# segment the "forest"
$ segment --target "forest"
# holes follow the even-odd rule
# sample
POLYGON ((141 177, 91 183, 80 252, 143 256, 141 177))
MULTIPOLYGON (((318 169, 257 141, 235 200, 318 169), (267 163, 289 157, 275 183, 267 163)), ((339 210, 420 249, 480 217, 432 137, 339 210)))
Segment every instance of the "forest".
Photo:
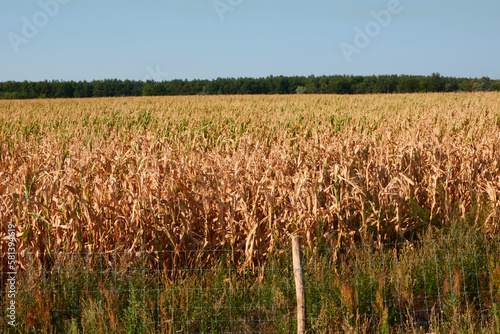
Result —
POLYGON ((263 94, 379 94, 402 93, 449 92, 500 91, 500 80, 494 80, 488 77, 476 78, 458 78, 441 76, 438 72, 428 76, 402 75, 356 76, 339 75, 329 76, 269 76, 265 78, 219 78, 212 80, 184 80, 178 79, 166 81, 140 81, 111 79, 88 81, 58 81, 60 80, 34 82, 28 81, 19 82, 13 81, 0 82, 0 99, 72 98, 134 96, 208 95, 231 95, 238 94, 242 95, 263 94))

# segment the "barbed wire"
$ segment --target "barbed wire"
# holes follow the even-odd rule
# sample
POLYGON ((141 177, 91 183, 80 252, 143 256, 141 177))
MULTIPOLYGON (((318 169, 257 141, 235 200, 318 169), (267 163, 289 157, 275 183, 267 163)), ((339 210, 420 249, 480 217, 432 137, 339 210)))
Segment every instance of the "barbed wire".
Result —
MULTIPOLYGON (((16 325, 19 331, 49 325, 58 331, 73 328, 84 330, 105 324, 123 329, 128 326, 151 332, 192 333, 293 333, 297 331, 295 290, 291 249, 254 250, 256 257, 267 259, 264 263, 245 263, 245 250, 200 250, 124 252, 53 252, 46 254, 27 250, 17 254, 19 267, 15 274, 16 325)), ((428 331, 438 328, 448 331, 461 328, 481 330, 500 327, 500 238, 483 236, 461 237, 386 244, 362 245, 348 247, 303 249, 303 269, 306 285, 308 328, 313 332, 374 332, 398 330, 428 331)), ((11 271, 6 269, 7 253, 2 253, 1 291, 2 318, 7 320, 11 271)))

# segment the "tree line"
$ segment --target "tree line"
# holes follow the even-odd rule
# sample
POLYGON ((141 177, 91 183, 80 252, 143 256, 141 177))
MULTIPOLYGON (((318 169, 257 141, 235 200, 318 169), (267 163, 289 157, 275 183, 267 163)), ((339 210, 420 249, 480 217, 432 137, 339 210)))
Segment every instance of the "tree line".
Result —
POLYGON ((141 96, 200 95, 255 94, 366 94, 389 93, 444 92, 500 91, 500 80, 493 80, 487 77, 477 78, 465 78, 445 77, 436 72, 429 76, 395 75, 363 76, 348 76, 344 75, 326 76, 269 76, 265 78, 219 78, 212 80, 193 80, 145 81, 122 80, 112 79, 88 81, 48 81, 32 82, 28 81, 18 82, 14 81, 0 82, 0 99, 68 98, 141 96))

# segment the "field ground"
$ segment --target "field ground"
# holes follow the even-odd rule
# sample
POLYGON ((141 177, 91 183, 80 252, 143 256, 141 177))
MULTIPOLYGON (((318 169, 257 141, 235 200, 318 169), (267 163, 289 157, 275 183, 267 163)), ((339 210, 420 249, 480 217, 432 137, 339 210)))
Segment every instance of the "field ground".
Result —
MULTIPOLYGON (((500 93, 473 93, 340 96, 310 95, 284 96, 220 96, 0 101, 0 188, 1 250, 6 254, 8 223, 16 225, 19 262, 17 312, 20 332, 102 331, 106 327, 111 332, 286 332, 294 330, 293 283, 289 268, 290 235, 302 234, 306 257, 306 277, 311 284, 309 293, 311 328, 314 332, 394 332, 400 330, 416 332, 500 332, 500 267, 498 231, 500 196, 500 93)), ((8 301, 3 292, 1 302, 4 313, 8 301)), ((2 273, 8 272, 7 262, 2 259, 2 273)), ((7 325, 0 321, 0 330, 7 332, 7 325)))

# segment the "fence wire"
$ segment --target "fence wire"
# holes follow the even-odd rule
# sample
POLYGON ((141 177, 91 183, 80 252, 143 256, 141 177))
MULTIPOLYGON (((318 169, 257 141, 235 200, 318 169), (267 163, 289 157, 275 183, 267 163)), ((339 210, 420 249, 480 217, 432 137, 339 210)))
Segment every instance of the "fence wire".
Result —
MULTIPOLYGON (((291 249, 257 250, 250 254, 242 250, 126 252, 101 253, 79 252, 73 253, 59 252, 45 253, 25 251, 18 254, 19 267, 15 275, 16 329, 21 332, 37 329, 49 329, 59 332, 75 331, 92 332, 113 328, 118 332, 183 333, 296 333, 296 301, 291 249)), ((413 332, 496 331, 500 328, 498 304, 500 300, 500 238, 478 236, 338 248, 303 248, 303 267, 306 284, 307 330, 316 333, 360 332, 413 332)), ((8 330, 8 307, 13 299, 9 297, 12 272, 7 269, 7 254, 2 253, 1 297, 2 331, 8 330)))

